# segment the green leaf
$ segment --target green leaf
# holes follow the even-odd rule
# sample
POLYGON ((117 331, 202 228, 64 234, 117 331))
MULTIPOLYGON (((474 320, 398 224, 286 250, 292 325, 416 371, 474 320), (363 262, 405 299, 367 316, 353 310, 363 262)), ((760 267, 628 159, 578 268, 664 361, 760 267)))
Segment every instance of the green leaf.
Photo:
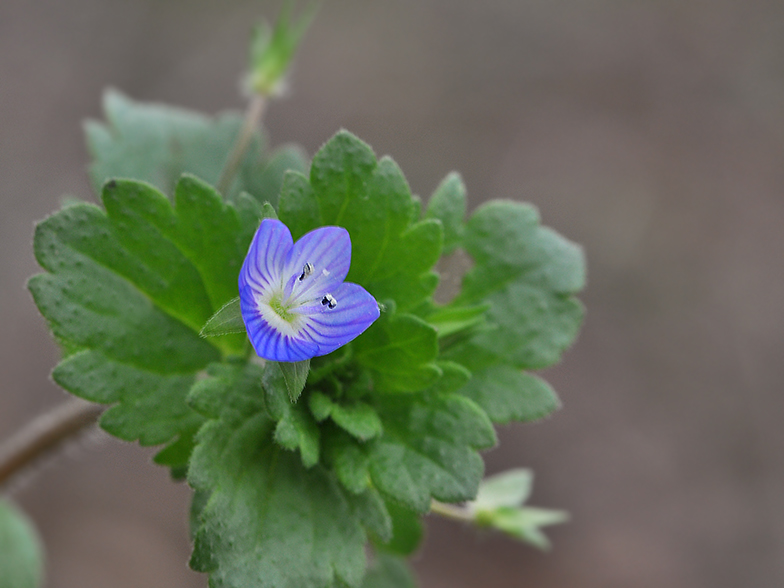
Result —
POLYGON ((493 201, 477 209, 468 222, 463 244, 476 264, 464 277, 462 292, 454 302, 456 306, 489 302, 492 306, 487 315, 488 322, 496 327, 491 330, 480 330, 471 338, 469 343, 448 351, 447 355, 473 370, 497 363, 508 363, 523 369, 537 369, 549 366, 558 361, 563 351, 574 341, 583 317, 583 307, 572 295, 584 287, 585 271, 582 249, 549 229, 539 226, 538 212, 529 205, 506 201, 493 201))
POLYGON ((405 559, 381 553, 377 555, 363 581, 362 588, 416 588, 416 583, 412 573, 405 559))
POLYGON ((472 377, 470 372, 459 363, 448 361, 440 361, 436 363, 443 374, 428 391, 436 393, 449 393, 461 390, 472 377))
POLYGON ((432 269, 440 255, 443 238, 441 223, 433 219, 411 223, 416 205, 402 172, 390 158, 382 158, 378 163, 370 147, 346 131, 341 131, 326 143, 313 158, 309 180, 296 174, 287 174, 280 198, 280 219, 291 228, 294 239, 320 225, 335 225, 347 228, 352 242, 352 264, 347 280, 362 285, 379 300, 393 299, 401 311, 412 309, 431 296, 439 282, 432 269))
POLYGON ((57 339, 66 342, 72 353, 54 370, 55 381, 74 394, 96 402, 115 405, 102 417, 101 425, 109 432, 123 439, 138 439, 143 444, 174 443, 159 459, 181 469, 185 464, 192 434, 202 419, 184 403, 196 373, 225 354, 245 354, 246 336, 231 335, 202 340, 197 333, 215 311, 237 295, 237 276, 248 245, 235 208, 225 204, 213 189, 192 177, 184 177, 175 190, 175 206, 150 185, 125 180, 109 182, 102 196, 108 212, 89 204, 73 204, 37 225, 34 246, 37 260, 47 272, 31 278, 29 289, 57 339))
POLYGON ((262 379, 267 409, 270 416, 277 421, 274 438, 277 443, 286 449, 292 451, 299 449, 303 465, 310 468, 318 462, 320 450, 320 433, 318 425, 306 407, 304 402, 292 404, 291 395, 284 373, 278 362, 267 362, 262 379))
POLYGON ((441 183, 431 197, 426 210, 425 218, 432 218, 440 220, 443 226, 444 234, 444 255, 452 253, 462 242, 464 227, 463 220, 466 214, 467 201, 466 189, 461 177, 457 172, 451 172, 441 183))
POLYGON ((483 411, 467 398, 452 394, 386 397, 380 409, 385 434, 369 444, 370 471, 375 486, 385 494, 418 512, 427 512, 433 497, 446 503, 474 499, 483 471, 482 459, 475 450, 492 447, 496 442, 495 432, 490 421, 483 411))
POLYGON ((437 331, 439 339, 451 336, 476 327, 485 323, 485 314, 490 308, 490 304, 482 304, 473 306, 461 307, 448 306, 437 309, 431 313, 427 314, 426 318, 427 322, 435 327, 437 331))
MULTIPOLYGON (((183 173, 191 173, 214 185, 217 181, 242 125, 243 117, 238 113, 224 113, 213 119, 192 111, 159 104, 150 104, 134 101, 114 90, 104 92, 103 106, 107 122, 88 121, 85 125, 86 138, 91 157, 90 174, 96 192, 100 192, 101 187, 106 180, 119 177, 131 178, 151 183, 169 195, 183 173)), ((247 188, 249 181, 264 168, 261 159, 262 142, 257 134, 252 141, 230 193, 234 195, 247 188)), ((262 200, 267 199, 265 194, 253 193, 262 200)))
POLYGON ((203 420, 185 404, 185 399, 194 380, 194 374, 161 373, 136 367, 113 359, 97 350, 84 350, 62 361, 54 370, 53 377, 56 383, 75 395, 90 401, 113 406, 102 415, 100 422, 102 428, 118 438, 129 441, 137 440, 144 446, 163 444, 181 434, 189 435, 203 420))
POLYGON ((501 507, 516 507, 521 505, 529 498, 532 488, 533 478, 532 470, 521 468, 511 470, 486 478, 481 484, 475 500, 473 502, 473 508, 480 510, 490 510, 501 507))
POLYGON ((534 375, 523 373, 516 369, 505 365, 499 365, 484 369, 474 374, 471 379, 459 392, 474 401, 486 412, 493 422, 503 424, 513 421, 531 422, 543 418, 560 408, 560 402, 555 392, 548 383, 534 375))
POLYGON ((258 382, 258 366, 223 366, 211 368, 219 381, 193 388, 192 403, 209 414, 220 409, 220 418, 208 422, 199 432, 188 475, 189 482, 197 491, 209 493, 209 498, 200 513, 191 565, 196 571, 211 572, 210 583, 211 588, 327 588, 339 581, 351 587, 359 586, 365 569, 364 545, 366 537, 354 503, 349 500, 328 472, 318 465, 306 470, 296 456, 278 448, 272 441, 275 424, 267 415, 258 382))
POLYGON ((310 409, 316 420, 321 421, 331 417, 334 423, 356 438, 363 441, 376 437, 382 433, 383 429, 380 419, 375 409, 366 403, 357 401, 349 402, 334 401, 324 394, 315 391, 309 398, 310 409))
POLYGON ((310 369, 310 359, 297 362, 277 362, 267 361, 268 366, 267 370, 279 370, 282 377, 291 402, 295 403, 302 392, 306 383, 310 369))
POLYGON ((413 392, 422 390, 433 384, 441 374, 441 369, 434 363, 438 353, 437 334, 434 328, 416 316, 386 312, 354 342, 356 361, 372 371, 375 389, 380 392, 413 392))
POLYGON ((350 492, 354 494, 361 494, 370 486, 369 457, 357 440, 344 433, 332 431, 325 439, 325 453, 329 466, 335 473, 341 484, 350 492))
POLYGON ((376 541, 375 546, 380 551, 406 556, 413 554, 421 543, 424 533, 421 515, 393 501, 389 501, 386 505, 392 524, 392 538, 386 541, 376 541))
POLYGON ((239 296, 228 302, 217 311, 207 322, 198 333, 203 337, 217 336, 234 333, 245 333, 246 329, 241 312, 240 301, 239 296))
POLYGON ((35 529, 27 517, 10 503, 4 500, 0 500, 0 570, 2 579, 0 583, 4 588, 39 588, 43 582, 44 571, 43 552, 41 542, 35 529))

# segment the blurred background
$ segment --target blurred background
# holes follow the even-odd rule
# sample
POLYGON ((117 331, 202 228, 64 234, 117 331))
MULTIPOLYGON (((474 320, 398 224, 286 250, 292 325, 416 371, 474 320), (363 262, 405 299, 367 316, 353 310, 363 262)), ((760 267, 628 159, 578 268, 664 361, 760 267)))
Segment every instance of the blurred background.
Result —
MULTIPOLYGON (((513 587, 604 588, 650 587, 703 588, 784 586, 784 426, 784 357, 784 107, 784 4, 765 0, 560 0, 415 0, 382 2, 326 0, 298 56, 288 99, 273 104, 266 119, 273 143, 300 142, 310 153, 343 126, 399 162, 415 192, 426 198, 451 169, 462 172, 473 208, 491 197, 527 200, 539 206, 545 223, 585 246, 589 262, 588 315, 580 339, 561 364, 545 374, 560 393, 565 407, 546 422, 503 429, 500 447, 486 455, 488 473, 525 465, 536 471, 533 504, 570 510, 573 522, 550 530, 555 548, 548 554, 442 520, 429 520, 429 533, 415 566, 423 588, 513 587)), ((275 17, 280 3, 238 0, 1 0, 0 10, 0 437, 6 437, 31 418, 65 400, 48 376, 58 354, 23 284, 38 270, 31 251, 33 223, 56 209, 64 193, 90 199, 81 120, 100 117, 101 90, 109 84, 140 100, 170 102, 211 113, 245 106, 239 90, 250 26, 259 16, 275 17)), ((151 452, 94 434, 15 489, 14 496, 39 525, 49 553, 48 588, 204 587, 206 580, 188 569, 187 488, 170 483, 166 469, 149 466, 151 452)))

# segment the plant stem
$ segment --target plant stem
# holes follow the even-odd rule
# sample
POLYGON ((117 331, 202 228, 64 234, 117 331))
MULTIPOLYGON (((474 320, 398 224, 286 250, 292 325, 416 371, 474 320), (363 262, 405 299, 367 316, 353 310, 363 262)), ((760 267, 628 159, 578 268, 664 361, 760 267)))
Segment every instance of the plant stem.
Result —
POLYGON ((75 398, 63 403, 51 411, 37 417, 0 445, 0 486, 7 482, 12 476, 34 461, 43 454, 55 448, 88 426, 95 423, 105 407, 75 398))
POLYGON ((266 100, 265 96, 255 93, 247 108, 242 128, 229 157, 221 173, 217 188, 219 192, 225 196, 230 188, 239 167, 246 152, 254 133, 258 128, 266 106, 266 100))
POLYGON ((465 508, 449 504, 443 503, 433 500, 431 503, 431 508, 430 512, 443 516, 443 517, 464 522, 473 522, 475 517, 465 508))

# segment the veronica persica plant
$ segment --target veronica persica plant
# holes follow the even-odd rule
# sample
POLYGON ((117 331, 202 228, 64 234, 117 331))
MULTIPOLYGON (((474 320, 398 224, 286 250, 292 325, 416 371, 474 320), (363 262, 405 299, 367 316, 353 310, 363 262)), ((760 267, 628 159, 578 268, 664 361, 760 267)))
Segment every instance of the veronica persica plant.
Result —
POLYGON ((239 288, 242 316, 255 351, 261 357, 272 361, 294 362, 328 354, 354 339, 371 325, 379 316, 379 308, 375 299, 360 285, 343 282, 350 268, 351 244, 349 233, 341 227, 323 227, 310 232, 294 243, 289 229, 279 220, 264 219, 254 237, 239 276, 239 288))
MULTIPOLYGON (((390 157, 377 158, 371 147, 347 131, 336 133, 308 161, 301 149, 288 146, 269 153, 255 123, 263 110, 253 100, 244 120, 233 113, 211 118, 173 108, 139 104, 115 92, 105 95, 106 122, 87 125, 91 175, 101 203, 72 202, 36 226, 34 251, 43 272, 30 280, 29 289, 64 353, 52 379, 77 397, 110 406, 101 416, 101 428, 120 439, 163 447, 154 459, 192 487, 193 569, 210 574, 210 588, 412 588, 415 583, 404 561, 421 542, 423 515, 431 512, 492 528, 542 548, 549 544, 539 528, 565 520, 564 514, 527 506, 531 474, 523 470, 483 483, 483 452, 498 443, 494 425, 539 420, 560 407, 555 391, 533 372, 555 364, 577 336, 584 312, 575 295, 585 284, 582 249, 541 224, 535 207, 515 201, 489 201, 467 215, 466 189, 458 173, 449 174, 424 205, 411 191, 402 171, 390 157), (439 258, 452 252, 471 260, 458 292, 447 303, 436 299, 439 258)), ((290 25, 286 15, 268 44, 254 48, 255 91, 274 94, 307 19, 290 25)))

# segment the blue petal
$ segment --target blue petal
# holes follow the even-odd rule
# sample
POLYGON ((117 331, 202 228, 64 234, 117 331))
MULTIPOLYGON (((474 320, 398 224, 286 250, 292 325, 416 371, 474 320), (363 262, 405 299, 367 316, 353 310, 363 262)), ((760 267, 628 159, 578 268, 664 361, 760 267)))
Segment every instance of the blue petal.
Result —
POLYGON ((286 285, 285 296, 293 295, 293 301, 303 301, 308 298, 321 297, 325 293, 337 288, 344 280, 349 271, 351 256, 351 241, 347 231, 340 227, 329 226, 316 229, 303 236, 293 245, 286 258, 282 273, 286 285), (311 273, 307 275, 303 274, 306 264, 310 264, 311 273))
POLYGON ((285 335, 273 327, 263 318, 256 305, 251 287, 247 286, 240 290, 240 301, 242 314, 250 340, 258 356, 268 360, 289 362, 300 361, 317 356, 320 347, 314 342, 305 337, 293 337, 285 335))
POLYGON ((318 345, 318 355, 324 355, 330 353, 354 339, 367 329, 380 315, 377 301, 361 286, 351 283, 344 283, 330 293, 338 304, 333 309, 319 301, 307 306, 301 307, 298 311, 307 316, 306 325, 304 329, 308 337, 318 345))
POLYGON ((265 291, 272 287, 281 285, 283 280, 281 272, 286 254, 292 249, 293 241, 289 229, 280 221, 273 219, 263 219, 253 239, 247 255, 240 272, 239 281, 240 292, 246 283, 256 292, 265 291))

